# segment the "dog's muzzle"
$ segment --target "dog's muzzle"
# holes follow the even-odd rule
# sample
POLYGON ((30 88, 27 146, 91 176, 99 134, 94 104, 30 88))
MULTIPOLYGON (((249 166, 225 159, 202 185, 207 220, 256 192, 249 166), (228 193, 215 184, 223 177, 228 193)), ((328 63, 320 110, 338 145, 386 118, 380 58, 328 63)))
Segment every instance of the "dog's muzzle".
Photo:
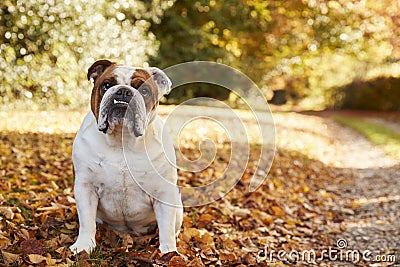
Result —
POLYGON ((108 89, 103 96, 100 106, 98 122, 98 129, 104 133, 111 134, 118 124, 122 124, 127 128, 131 135, 138 137, 143 135, 146 127, 146 109, 144 100, 141 94, 135 88, 124 85, 117 85, 108 89))

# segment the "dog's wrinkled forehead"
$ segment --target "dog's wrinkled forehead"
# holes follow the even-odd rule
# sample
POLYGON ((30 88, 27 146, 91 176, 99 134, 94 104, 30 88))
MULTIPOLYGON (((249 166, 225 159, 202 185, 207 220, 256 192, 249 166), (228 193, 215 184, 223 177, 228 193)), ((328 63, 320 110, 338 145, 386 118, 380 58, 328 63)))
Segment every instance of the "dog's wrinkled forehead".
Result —
MULTIPOLYGON (((152 78, 150 73, 144 69, 127 66, 117 65, 113 72, 116 82, 119 84, 123 84, 132 86, 136 88, 136 90, 138 85, 140 86, 140 84, 133 84, 135 80, 139 79, 142 83, 146 81, 150 83, 151 83, 152 78)), ((157 93, 157 89, 156 84, 152 84, 152 88, 154 91, 154 93, 157 93)))
POLYGON ((104 81, 110 81, 116 84, 124 85, 128 85, 138 89, 139 86, 145 82, 149 84, 152 88, 155 94, 158 95, 158 89, 157 85, 154 81, 151 74, 145 69, 132 67, 130 66, 117 65, 113 68, 108 68, 96 81, 96 85, 100 86, 104 81))

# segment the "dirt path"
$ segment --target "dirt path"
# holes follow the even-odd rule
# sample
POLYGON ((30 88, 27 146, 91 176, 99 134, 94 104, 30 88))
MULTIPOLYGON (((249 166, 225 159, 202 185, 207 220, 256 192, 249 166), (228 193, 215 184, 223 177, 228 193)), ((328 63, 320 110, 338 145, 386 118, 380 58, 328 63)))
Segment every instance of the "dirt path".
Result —
MULTIPOLYGON (((395 254, 397 265, 400 261, 400 162, 388 157, 383 151, 352 130, 337 124, 326 117, 290 113, 274 115, 277 127, 278 147, 282 147, 301 151, 310 157, 321 161, 328 165, 340 168, 346 176, 352 180, 351 184, 345 186, 341 184, 333 185, 327 190, 337 192, 341 197, 335 211, 338 216, 333 226, 343 230, 343 232, 334 235, 337 239, 341 238, 346 240, 347 244, 346 248, 363 251, 370 250, 372 255, 367 258, 382 255, 395 254)), ((400 125, 392 121, 388 122, 381 118, 374 118, 382 124, 386 122, 393 130, 400 125)), ((371 266, 393 266, 393 262, 372 263, 366 263, 371 266)), ((351 262, 346 264, 348 266, 352 266, 351 262)))
MULTIPOLYGON (((292 151, 297 151, 313 160, 320 161, 327 167, 332 167, 339 173, 326 190, 340 196, 339 201, 329 210, 334 214, 335 220, 320 228, 333 229, 341 229, 334 233, 327 233, 334 248, 337 240, 344 239, 347 243, 345 250, 372 251, 366 257, 372 260, 374 256, 396 253, 397 261, 400 265, 400 200, 400 161, 386 155, 384 151, 353 130, 337 123, 330 119, 333 114, 310 114, 288 113, 275 113, 273 117, 275 122, 277 148, 292 151)), ((343 115, 357 116, 383 124, 392 129, 400 129, 400 124, 393 113, 388 121, 382 114, 352 113, 343 115)), ((392 262, 385 263, 369 262, 363 261, 358 263, 344 262, 344 266, 365 266, 365 264, 372 266, 386 266, 385 264, 393 264, 393 259, 388 259, 392 262)), ((224 114, 217 118, 222 121, 230 121, 224 114)), ((241 114, 241 120, 247 123, 246 117, 241 114)), ((332 267, 332 261, 325 263, 332 267)), ((217 111, 213 109, 211 113, 216 114, 217 111)), ((269 120, 264 123, 271 123, 269 120)))

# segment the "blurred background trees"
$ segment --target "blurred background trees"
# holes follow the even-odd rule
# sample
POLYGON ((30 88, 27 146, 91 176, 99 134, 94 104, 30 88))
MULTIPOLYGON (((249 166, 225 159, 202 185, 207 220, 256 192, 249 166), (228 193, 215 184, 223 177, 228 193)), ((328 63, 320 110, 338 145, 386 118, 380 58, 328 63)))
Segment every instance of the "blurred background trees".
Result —
MULTIPOLYGON (((329 1, 325 0, 301 0, 283 1, 261 0, 141 1, 98 1, 74 0, 54 1, 47 0, 17 1, 6 0, 0 3, 0 52, 0 95, 2 104, 12 103, 36 109, 54 105, 69 108, 78 108, 85 105, 91 89, 84 77, 88 66, 100 57, 140 66, 149 64, 163 68, 179 63, 195 60, 207 60, 224 63, 239 69, 256 82, 268 98, 274 96, 271 102, 297 105, 303 108, 355 108, 393 110, 400 110, 400 90, 399 86, 400 66, 400 5, 398 1, 346 0, 329 1)), ((173 91, 165 102, 176 103, 194 96, 210 96, 233 101, 226 89, 208 85, 191 85, 173 91)))
POLYGON ((38 109, 57 106, 67 108, 86 107, 90 93, 90 87, 86 80, 86 72, 91 63, 100 58, 108 58, 135 65, 143 65, 150 55, 155 55, 157 50, 156 38, 148 29, 151 21, 156 21, 167 7, 168 3, 151 3, 129 0, 106 1, 66 0, 61 1, 45 0, 24 1, 20 0, 5 0, 0 3, 0 34, 1 38, 0 51, 0 95, 2 104, 17 103, 19 107, 38 109))

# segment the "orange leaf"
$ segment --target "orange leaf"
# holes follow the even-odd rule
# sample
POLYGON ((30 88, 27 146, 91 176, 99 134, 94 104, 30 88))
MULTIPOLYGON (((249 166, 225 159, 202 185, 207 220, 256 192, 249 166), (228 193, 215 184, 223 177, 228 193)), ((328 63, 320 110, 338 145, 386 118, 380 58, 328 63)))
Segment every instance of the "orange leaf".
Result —
POLYGON ((274 215, 278 216, 282 216, 286 214, 285 213, 280 207, 276 206, 272 206, 272 210, 274 214, 274 215))

